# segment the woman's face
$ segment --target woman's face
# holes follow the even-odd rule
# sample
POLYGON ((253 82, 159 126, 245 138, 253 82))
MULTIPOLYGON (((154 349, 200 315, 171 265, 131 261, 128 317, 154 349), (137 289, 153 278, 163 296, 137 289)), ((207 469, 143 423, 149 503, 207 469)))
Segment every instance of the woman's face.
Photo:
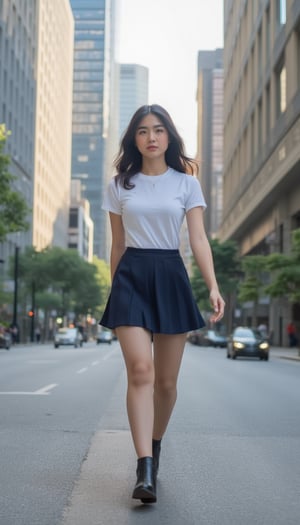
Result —
POLYGON ((142 156, 148 159, 156 159, 165 155, 165 153, 169 145, 169 136, 167 130, 160 119, 155 115, 150 113, 142 119, 137 128, 135 136, 135 144, 142 156))

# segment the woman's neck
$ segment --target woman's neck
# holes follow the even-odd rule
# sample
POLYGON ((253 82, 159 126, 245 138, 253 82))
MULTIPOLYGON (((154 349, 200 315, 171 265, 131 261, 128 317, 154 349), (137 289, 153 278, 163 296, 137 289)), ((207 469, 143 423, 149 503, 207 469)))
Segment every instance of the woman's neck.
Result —
POLYGON ((166 172, 168 168, 168 167, 165 161, 160 161, 156 163, 154 159, 150 161, 150 163, 148 159, 144 159, 142 165, 141 172, 146 175, 152 175, 150 176, 160 175, 166 172))

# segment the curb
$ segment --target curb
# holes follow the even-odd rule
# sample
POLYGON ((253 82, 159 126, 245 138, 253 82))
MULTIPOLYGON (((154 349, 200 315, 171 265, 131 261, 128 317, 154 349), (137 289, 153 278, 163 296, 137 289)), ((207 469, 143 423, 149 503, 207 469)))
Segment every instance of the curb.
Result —
POLYGON ((293 361, 297 361, 300 362, 300 357, 294 356, 296 357, 290 356, 277 356, 281 359, 289 360, 293 361))

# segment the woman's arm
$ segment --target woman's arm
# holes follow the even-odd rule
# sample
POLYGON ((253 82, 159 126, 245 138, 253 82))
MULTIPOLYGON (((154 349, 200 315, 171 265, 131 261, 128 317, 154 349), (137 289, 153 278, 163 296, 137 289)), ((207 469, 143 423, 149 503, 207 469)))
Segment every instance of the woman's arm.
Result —
POLYGON ((112 237, 112 242, 110 262, 111 270, 111 279, 113 279, 114 274, 118 264, 125 250, 125 236, 123 224, 121 215, 110 212, 109 214, 110 218, 112 237))
POLYGON ((211 322, 216 322, 223 318, 225 303, 219 291, 219 288, 216 279, 212 254, 205 230, 203 220, 203 209, 200 207, 195 207, 188 211, 186 215, 191 248, 197 264, 202 274, 210 293, 210 302, 213 308, 214 312, 211 317, 211 322))

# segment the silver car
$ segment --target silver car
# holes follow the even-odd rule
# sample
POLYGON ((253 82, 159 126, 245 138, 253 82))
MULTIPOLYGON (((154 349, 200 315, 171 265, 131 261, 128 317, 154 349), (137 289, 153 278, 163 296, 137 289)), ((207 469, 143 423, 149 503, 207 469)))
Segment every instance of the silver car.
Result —
POLYGON ((83 343, 83 339, 82 335, 78 329, 79 328, 70 328, 64 327, 66 328, 60 328, 55 335, 54 340, 54 347, 57 348, 62 345, 71 345, 75 347, 76 348, 80 346, 81 347, 83 343))
POLYGON ((97 344, 104 343, 112 344, 113 336, 111 330, 99 330, 97 334, 97 336, 96 340, 97 344))

